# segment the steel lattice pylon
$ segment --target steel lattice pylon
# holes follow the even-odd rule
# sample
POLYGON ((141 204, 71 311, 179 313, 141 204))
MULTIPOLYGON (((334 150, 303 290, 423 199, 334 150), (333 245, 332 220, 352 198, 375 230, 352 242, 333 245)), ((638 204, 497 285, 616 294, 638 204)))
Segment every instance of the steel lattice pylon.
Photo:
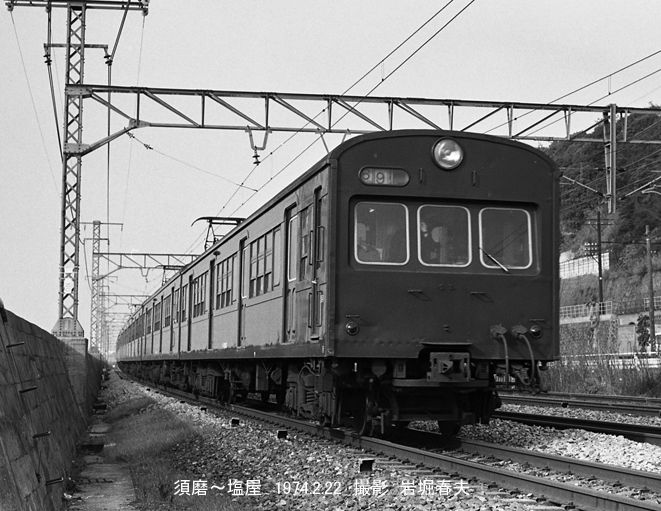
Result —
POLYGON ((78 293, 80 242, 80 214, 81 176, 83 149, 83 98, 79 91, 72 87, 83 85, 86 41, 86 14, 88 9, 113 10, 138 10, 147 15, 149 0, 137 0, 132 3, 119 0, 6 0, 6 6, 11 12, 16 6, 43 7, 50 13, 51 8, 67 8, 67 40, 65 46, 66 55, 64 133, 62 184, 60 256, 59 281, 58 318, 52 333, 59 338, 84 338, 84 331, 78 319, 78 310, 79 298, 78 293))
POLYGON ((90 346, 101 347, 102 316, 105 310, 104 298, 100 290, 101 282, 99 278, 100 272, 100 258, 99 258, 101 238, 101 221, 93 221, 92 252, 92 283, 91 312, 90 329, 91 327, 90 346))
MULTIPOLYGON (((65 111, 62 186, 61 230, 59 283, 58 320, 53 330, 53 334, 58 337, 84 337, 84 331, 78 320, 78 288, 80 221, 80 196, 82 156, 73 154, 82 144, 83 105, 81 96, 66 88, 65 95, 65 111)), ((65 82, 67 86, 83 83, 84 71, 85 27, 86 4, 67 5, 66 75, 65 82)))

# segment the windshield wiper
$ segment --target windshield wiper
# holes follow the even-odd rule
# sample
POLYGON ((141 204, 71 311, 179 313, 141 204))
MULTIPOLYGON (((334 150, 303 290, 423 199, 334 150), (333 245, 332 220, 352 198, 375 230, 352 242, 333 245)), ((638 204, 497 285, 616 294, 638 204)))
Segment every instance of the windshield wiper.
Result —
POLYGON ((481 247, 479 247, 479 248, 483 254, 484 254, 501 268, 504 272, 508 273, 511 271, 491 254, 485 250, 481 247))

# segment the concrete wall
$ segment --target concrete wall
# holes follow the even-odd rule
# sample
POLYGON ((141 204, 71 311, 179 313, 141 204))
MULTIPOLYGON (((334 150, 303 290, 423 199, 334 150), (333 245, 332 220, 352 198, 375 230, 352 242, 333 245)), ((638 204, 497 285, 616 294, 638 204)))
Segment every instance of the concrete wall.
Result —
POLYGON ((85 430, 87 416, 98 388, 99 362, 91 359, 79 343, 70 347, 47 332, 7 311, 0 309, 0 408, 0 509, 15 511, 53 511, 62 509, 62 497, 78 438, 85 430), (72 387, 67 367, 71 367, 74 371, 72 387))

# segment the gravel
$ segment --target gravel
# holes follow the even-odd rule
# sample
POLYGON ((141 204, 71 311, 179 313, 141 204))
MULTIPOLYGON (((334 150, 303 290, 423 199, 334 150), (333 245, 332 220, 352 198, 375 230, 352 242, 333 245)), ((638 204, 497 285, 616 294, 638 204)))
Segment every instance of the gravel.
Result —
MULTIPOLYGON (((360 460, 375 457, 361 451, 291 431, 285 440, 278 439, 276 428, 241 417, 239 427, 232 427, 233 415, 225 411, 209 413, 196 406, 184 403, 125 380, 118 380, 106 390, 106 401, 111 408, 124 400, 148 396, 156 402, 150 406, 162 408, 195 426, 200 435, 192 441, 176 445, 173 453, 179 469, 190 476, 190 481, 205 481, 210 491, 224 491, 232 494, 232 500, 248 509, 262 510, 315 509, 338 511, 377 509, 408 511, 436 508, 473 511, 529 509, 534 502, 524 495, 512 494, 473 480, 463 480, 456 474, 450 475, 432 472, 399 462, 377 458, 373 472, 359 472, 360 460), (461 484, 468 485, 464 492, 459 490, 461 484), (246 496, 249 487, 254 494, 246 496)), ((577 430, 558 430, 495 419, 488 425, 462 426, 460 436, 590 461, 655 472, 661 471, 661 447, 634 442, 623 438, 577 430)), ((508 468, 565 481, 579 478, 513 464, 508 468)), ((640 490, 622 488, 617 491, 633 498, 641 498, 640 490)), ((615 491, 591 481, 582 481, 600 491, 615 491)), ((603 420, 615 420, 610 413, 587 411, 591 415, 598 413, 603 420)), ((505 409, 520 411, 537 408, 508 405, 505 409)), ((585 417, 584 410, 559 410, 585 417)), ((415 423, 425 429, 435 429, 430 423, 415 423)), ((655 420, 649 417, 634 417, 641 421, 655 420)), ((655 497, 643 494, 642 498, 655 497)))
POLYGON ((556 430, 552 428, 526 425, 504 420, 494 419, 487 425, 462 426, 460 435, 468 439, 480 440, 563 456, 657 473, 661 470, 661 447, 629 440, 623 437, 589 432, 578 429, 556 430))
MULTIPOLYGON (((179 444, 173 449, 177 465, 192 481, 204 481, 209 492, 222 491, 232 493, 232 500, 246 509, 263 510, 315 509, 338 511, 363 510, 382 510, 414 511, 432 509, 479 511, 514 511, 530 509, 531 499, 471 480, 462 479, 456 474, 435 473, 408 464, 377 457, 373 471, 360 473, 359 468, 361 459, 376 457, 362 451, 292 432, 284 439, 277 439, 277 428, 242 418, 238 427, 232 427, 232 414, 224 411, 209 413, 200 408, 146 389, 127 380, 118 380, 108 389, 107 400, 110 407, 126 399, 149 397, 156 401, 150 406, 161 408, 192 424, 201 435, 191 441, 179 444), (256 495, 245 495, 249 487, 256 495)), ((175 482, 163 481, 174 490, 175 482)), ((178 498, 195 498, 187 495, 178 498)))

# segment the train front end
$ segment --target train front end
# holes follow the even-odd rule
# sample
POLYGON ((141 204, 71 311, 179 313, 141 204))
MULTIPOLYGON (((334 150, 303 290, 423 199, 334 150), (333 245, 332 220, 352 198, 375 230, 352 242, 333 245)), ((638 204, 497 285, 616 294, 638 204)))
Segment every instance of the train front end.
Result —
POLYGON ((559 355, 558 324, 558 174, 552 162, 539 151, 520 143, 481 135, 453 132, 415 130, 365 136, 345 145, 335 159, 335 273, 331 345, 337 363, 336 372, 343 384, 343 407, 363 417, 364 426, 403 423, 420 418, 434 419, 449 432, 462 424, 487 420, 497 406, 496 379, 534 389, 539 384, 541 371, 559 355))

